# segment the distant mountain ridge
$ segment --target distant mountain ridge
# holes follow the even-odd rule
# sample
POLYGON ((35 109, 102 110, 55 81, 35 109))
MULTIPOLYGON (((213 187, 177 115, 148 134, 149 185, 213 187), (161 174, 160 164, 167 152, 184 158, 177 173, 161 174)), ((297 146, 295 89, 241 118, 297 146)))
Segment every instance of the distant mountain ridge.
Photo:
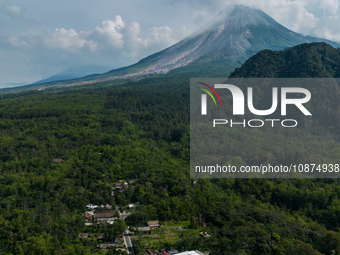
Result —
POLYGON ((33 83, 34 84, 41 84, 50 82, 68 80, 75 79, 90 75, 103 73, 108 71, 112 69, 112 67, 104 66, 84 65, 86 66, 81 66, 70 68, 50 77, 38 81, 33 83))

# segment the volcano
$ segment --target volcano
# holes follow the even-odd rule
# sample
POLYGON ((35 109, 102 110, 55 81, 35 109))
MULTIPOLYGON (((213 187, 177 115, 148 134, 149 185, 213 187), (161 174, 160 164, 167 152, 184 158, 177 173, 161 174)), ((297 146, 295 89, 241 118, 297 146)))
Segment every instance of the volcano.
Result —
POLYGON ((264 49, 280 50, 300 44, 314 42, 325 42, 337 48, 339 45, 329 40, 307 36, 291 31, 280 24, 261 10, 252 8, 242 5, 236 5, 223 11, 206 26, 178 43, 160 52, 154 54, 140 61, 136 64, 131 66, 111 71, 106 74, 111 75, 141 75, 148 76, 163 73, 167 73, 174 69, 185 66, 200 60, 207 60, 213 61, 222 58, 232 58, 232 60, 241 64, 252 55, 264 49))
MULTIPOLYGON (((256 53, 264 49, 277 50, 281 50, 304 43, 319 42, 325 42, 335 47, 339 47, 340 45, 334 42, 324 39, 303 35, 292 31, 283 26, 261 10, 241 5, 236 5, 225 9, 221 12, 210 22, 190 36, 164 50, 146 57, 133 65, 113 70, 103 74, 87 76, 82 78, 65 82, 55 83, 52 85, 61 86, 68 86, 86 84, 117 79, 131 79, 135 81, 159 74, 166 74, 175 69, 177 73, 183 73, 197 77, 198 73, 206 77, 210 75, 227 77, 236 67, 240 67, 247 59, 256 53)), ((45 84, 49 86, 53 84, 45 84)))

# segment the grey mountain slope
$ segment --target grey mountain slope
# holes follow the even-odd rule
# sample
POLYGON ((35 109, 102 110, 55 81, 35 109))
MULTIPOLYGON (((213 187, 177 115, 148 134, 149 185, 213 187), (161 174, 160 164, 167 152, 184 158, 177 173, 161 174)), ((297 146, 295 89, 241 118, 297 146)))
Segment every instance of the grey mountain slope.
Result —
POLYGON ((36 84, 40 84, 57 81, 68 80, 79 78, 89 75, 98 74, 106 72, 112 69, 112 67, 104 66, 85 65, 83 66, 79 66, 71 68, 68 69, 50 77, 46 78, 33 83, 32 85, 36 84))

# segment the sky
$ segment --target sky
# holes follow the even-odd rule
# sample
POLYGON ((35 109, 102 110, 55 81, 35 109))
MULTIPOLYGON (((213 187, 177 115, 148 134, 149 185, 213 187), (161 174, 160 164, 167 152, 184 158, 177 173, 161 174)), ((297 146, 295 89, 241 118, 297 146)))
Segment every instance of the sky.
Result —
POLYGON ((222 10, 234 4, 242 4, 262 10, 286 27, 296 32, 340 42, 339 0, 227 0, 126 0, 122 1, 110 0, 60 0, 56 1, 36 0, 0 0, 0 87, 8 87, 29 84, 39 80, 47 78, 62 71, 79 66, 103 66, 112 69, 132 64, 149 55, 164 49, 185 38, 211 20, 222 10))

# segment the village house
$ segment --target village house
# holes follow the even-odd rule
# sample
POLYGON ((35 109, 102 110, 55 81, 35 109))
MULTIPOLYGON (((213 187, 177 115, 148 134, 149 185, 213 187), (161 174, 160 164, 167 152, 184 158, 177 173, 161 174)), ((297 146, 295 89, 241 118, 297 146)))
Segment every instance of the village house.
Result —
POLYGON ((104 240, 105 238, 105 236, 102 232, 98 237, 97 239, 100 240, 104 240))
POLYGON ((169 255, 173 255, 179 253, 178 250, 175 249, 173 250, 168 251, 168 253, 169 255))
POLYGON ((161 227, 160 226, 159 221, 157 220, 153 220, 155 221, 148 221, 147 224, 150 229, 153 229, 161 227))
POLYGON ((93 204, 90 204, 86 206, 86 209, 93 209, 91 210, 98 208, 98 206, 93 204))
POLYGON ((115 187, 115 190, 118 190, 122 192, 123 190, 124 192, 123 185, 124 187, 124 183, 120 181, 121 182, 117 182, 114 187, 115 187))
POLYGON ((79 233, 78 238, 81 239, 87 239, 88 237, 92 237, 94 236, 87 233, 79 233))
POLYGON ((121 241, 119 237, 117 236, 114 241, 115 244, 117 244, 121 243, 121 241))
POLYGON ((154 249, 150 250, 147 250, 140 255, 171 255, 169 254, 173 255, 179 253, 177 250, 172 250, 168 252, 167 253, 165 249, 160 249, 162 250, 158 251, 154 249))
POLYGON ((204 232, 200 232, 200 235, 205 238, 210 238, 210 235, 206 232, 202 233, 204 232))
POLYGON ((54 159, 52 160, 56 163, 62 163, 62 159, 54 159))
POLYGON ((160 255, 160 253, 156 250, 152 249, 154 250, 148 250, 142 253, 142 255, 160 255))
POLYGON ((150 230, 150 228, 148 227, 138 227, 138 232, 143 234, 147 234, 150 230))
POLYGON ((85 212, 85 217, 87 221, 90 220, 94 219, 93 218, 93 213, 87 212, 85 212))
POLYGON ((136 183, 136 180, 132 180, 127 182, 123 182, 122 180, 118 180, 120 181, 116 183, 115 182, 114 189, 122 192, 126 191, 129 187, 131 185, 136 183))
POLYGON ((101 245, 97 245, 97 248, 102 249, 114 249, 115 248, 115 244, 103 244, 101 245))
POLYGON ((153 249, 149 251, 150 253, 150 255, 159 255, 160 254, 157 250, 153 249))
MULTIPOLYGON (((178 255, 205 255, 203 253, 197 250, 192 250, 194 251, 187 251, 179 253, 176 254, 178 255)), ((170 253, 168 254, 170 255, 170 253)))
POLYGON ((165 249, 161 249, 160 252, 161 255, 168 255, 168 254, 165 249))
POLYGON ((114 224, 114 221, 109 219, 105 221, 106 223, 111 225, 114 224))
POLYGON ((160 252, 156 250, 152 249, 154 250, 148 250, 142 253, 141 255, 176 255, 204 255, 203 253, 197 250, 189 251, 187 251, 179 253, 176 249, 166 252, 165 249, 161 249, 160 252))
POLYGON ((115 211, 113 210, 109 210, 111 211, 95 211, 94 216, 94 218, 98 221, 106 221, 108 220, 113 221, 118 218, 114 217, 115 211))

